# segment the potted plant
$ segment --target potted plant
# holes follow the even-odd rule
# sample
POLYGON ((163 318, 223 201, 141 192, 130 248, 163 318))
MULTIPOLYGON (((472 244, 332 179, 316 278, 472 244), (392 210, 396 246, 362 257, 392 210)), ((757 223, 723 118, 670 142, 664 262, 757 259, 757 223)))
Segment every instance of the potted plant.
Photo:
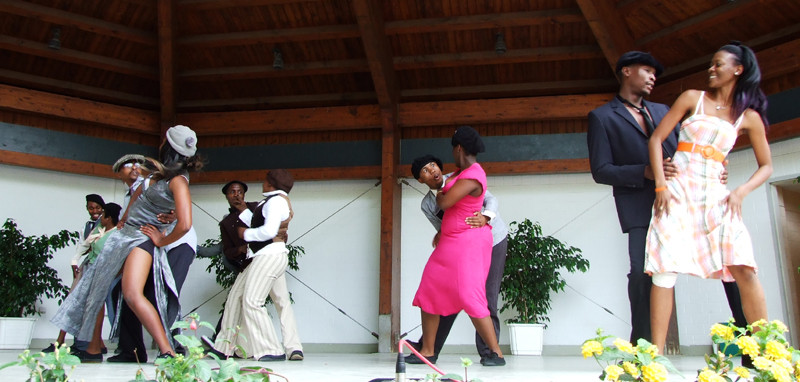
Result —
POLYGON ((526 219, 520 223, 512 222, 509 227, 508 246, 504 273, 501 283, 501 293, 504 303, 500 313, 512 308, 518 314, 507 321, 509 328, 512 353, 516 355, 541 355, 543 330, 549 320, 547 315, 551 307, 551 293, 562 291, 567 284, 562 275, 563 270, 573 273, 577 271, 586 272, 589 268, 589 261, 584 258, 580 249, 568 246, 552 236, 543 236, 540 224, 526 219))
POLYGON ((53 258, 54 252, 78 241, 79 233, 63 230, 52 236, 25 236, 18 228, 14 220, 9 218, 5 222, 0 230, 0 289, 5 294, 0 301, 0 349, 27 349, 30 343, 33 328, 36 318, 31 316, 42 314, 37 310, 36 304, 41 302, 43 296, 63 300, 69 291, 68 287, 62 284, 56 270, 48 266, 49 260, 53 258))

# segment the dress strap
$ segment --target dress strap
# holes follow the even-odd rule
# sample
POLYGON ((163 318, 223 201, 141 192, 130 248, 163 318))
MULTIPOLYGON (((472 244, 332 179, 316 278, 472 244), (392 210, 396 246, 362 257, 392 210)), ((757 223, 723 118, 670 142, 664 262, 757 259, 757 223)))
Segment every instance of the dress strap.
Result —
POLYGON ((745 114, 746 110, 737 118, 738 119, 734 122, 733 127, 737 130, 738 130, 741 123, 745 114))
POLYGON ((705 91, 701 91, 700 98, 699 96, 698 102, 695 109, 695 113, 693 114, 697 115, 700 114, 700 115, 704 114, 704 97, 705 91))

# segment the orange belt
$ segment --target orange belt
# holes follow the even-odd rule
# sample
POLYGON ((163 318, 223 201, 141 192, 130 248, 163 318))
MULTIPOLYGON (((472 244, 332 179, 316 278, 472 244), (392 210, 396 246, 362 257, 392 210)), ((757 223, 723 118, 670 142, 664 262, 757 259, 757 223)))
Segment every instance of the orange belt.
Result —
POLYGON ((682 151, 696 153, 701 154, 704 158, 708 159, 712 159, 719 162, 723 162, 725 160, 725 156, 718 150, 714 147, 709 145, 699 145, 687 142, 679 142, 677 147, 677 151, 682 151))

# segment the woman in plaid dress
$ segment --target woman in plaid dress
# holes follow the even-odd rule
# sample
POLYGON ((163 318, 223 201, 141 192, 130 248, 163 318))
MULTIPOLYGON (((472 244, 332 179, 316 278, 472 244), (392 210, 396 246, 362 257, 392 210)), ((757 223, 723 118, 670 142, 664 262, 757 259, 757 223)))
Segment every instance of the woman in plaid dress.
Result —
POLYGON ((763 289, 756 275, 756 267, 750 237, 741 217, 742 200, 749 193, 763 184, 772 173, 770 149, 766 137, 766 98, 759 87, 761 74, 753 51, 737 42, 719 48, 713 57, 708 71, 709 91, 688 90, 681 95, 653 133, 649 143, 651 166, 655 176, 656 196, 651 224, 647 239, 645 272, 653 276, 653 287, 651 291, 651 322, 653 343, 663 351, 673 299, 673 289, 678 272, 706 278, 721 278, 726 281, 736 281, 740 289, 745 315, 749 323, 768 318, 763 289), (724 160, 739 135, 748 135, 759 167, 747 182, 730 191, 718 181, 724 160), (666 181, 662 168, 662 143, 679 121, 681 125, 678 149, 673 159, 679 170, 678 176, 666 181))

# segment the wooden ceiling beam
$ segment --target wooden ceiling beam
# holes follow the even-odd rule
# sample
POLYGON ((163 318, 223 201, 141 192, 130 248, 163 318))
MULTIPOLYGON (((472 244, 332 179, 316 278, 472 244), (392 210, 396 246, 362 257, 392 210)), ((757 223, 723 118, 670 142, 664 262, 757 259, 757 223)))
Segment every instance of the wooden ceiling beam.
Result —
POLYGON ((178 5, 181 12, 203 11, 237 7, 254 7, 274 5, 279 5, 299 3, 305 3, 321 1, 322 0, 179 0, 178 5))
MULTIPOLYGON (((450 67, 560 61, 569 60, 594 59, 603 57, 602 51, 597 46, 564 46, 529 49, 515 49, 500 55, 490 51, 480 52, 394 57, 393 66, 395 70, 408 70, 441 67, 450 67)), ((369 66, 367 60, 348 60, 326 61, 292 64, 286 64, 282 70, 275 69, 270 65, 218 68, 187 70, 178 74, 182 80, 197 82, 203 81, 304 76, 369 72, 369 66)))
MULTIPOLYGON (((396 115, 399 93, 396 74, 393 67, 393 63, 388 41, 385 33, 382 6, 379 0, 352 0, 352 6, 359 28, 361 37, 379 104, 384 109, 393 109, 396 115)), ((394 125, 394 121, 390 121, 390 125, 394 125)))
POLYGON ((500 55, 492 51, 488 51, 442 54, 398 57, 394 57, 394 69, 399 70, 410 70, 447 67, 475 66, 557 61, 594 59, 603 57, 602 51, 595 46, 562 46, 560 47, 550 47, 527 49, 518 49, 510 50, 500 55))
POLYGON ((557 81, 503 84, 498 84, 452 87, 413 89, 407 89, 401 90, 401 98, 406 98, 440 96, 486 97, 487 98, 491 96, 499 97, 505 94, 507 99, 509 94, 522 94, 530 92, 543 91, 561 91, 580 90, 580 93, 591 93, 601 91, 605 89, 613 88, 617 84, 616 80, 604 79, 595 79, 593 80, 557 81))
POLYGON ((0 108, 37 114, 42 114, 56 117, 105 125, 142 133, 153 134, 159 134, 159 121, 157 113, 126 107, 91 101, 21 88, 0 84, 0 108))
POLYGON ((601 1, 595 0, 576 0, 579 7, 589 25, 613 72, 615 68, 616 62, 622 54, 633 49, 634 47, 633 39, 625 21, 613 6, 612 1, 608 0, 601 1))
POLYGON ((183 48, 215 47, 228 46, 285 43, 355 38, 359 38, 359 30, 357 25, 328 25, 328 26, 256 31, 232 33, 209 34, 189 36, 176 39, 179 46, 183 48))
POLYGON ((228 99, 222 99, 218 98, 212 99, 188 100, 180 101, 177 106, 184 109, 193 108, 225 107, 232 106, 251 106, 255 105, 270 106, 280 105, 284 107, 288 105, 314 104, 325 103, 373 103, 377 98, 375 92, 359 92, 357 93, 336 93, 305 95, 281 96, 259 97, 228 99))
POLYGON ((124 93, 119 91, 82 85, 70 81, 56 80, 51 78, 33 75, 15 71, 0 69, 0 79, 7 84, 26 85, 35 85, 44 89, 53 89, 74 91, 82 95, 93 96, 108 100, 119 101, 130 104, 135 104, 150 107, 159 105, 159 101, 155 98, 142 96, 137 94, 124 93))
POLYGON ((386 23, 386 35, 413 34, 439 32, 450 32, 462 30, 473 30, 528 26, 548 24, 583 23, 584 19, 579 9, 575 8, 527 12, 517 12, 436 18, 391 21, 386 23))
POLYGON ((199 69, 183 71, 178 74, 183 81, 201 81, 227 80, 261 78, 278 78, 353 73, 369 71, 369 65, 366 59, 356 59, 352 60, 339 60, 289 64, 285 64, 283 69, 276 69, 271 65, 199 69))
POLYGON ((154 68, 144 65, 135 64, 130 62, 70 49, 62 48, 58 50, 50 49, 47 44, 29 40, 0 35, 0 49, 26 54, 53 60, 81 65, 117 73, 132 75, 140 78, 149 79, 157 79, 157 72, 154 68))
POLYGON ((700 14, 646 36, 635 41, 635 46, 643 46, 655 44, 659 40, 666 38, 674 39, 701 31, 713 29, 713 26, 730 20, 746 13, 753 7, 771 6, 768 4, 773 0, 737 0, 739 1, 730 2, 700 14))
POLYGON ((58 25, 63 26, 73 27, 86 32, 117 38, 122 40, 131 41, 151 46, 155 46, 157 42, 156 35, 150 32, 133 28, 78 14, 43 6, 21 1, 5 1, 0 3, 0 12, 7 13, 58 25))
POLYGON ((167 129, 175 124, 176 120, 176 95, 174 35, 175 33, 174 0, 158 0, 157 3, 159 66, 160 108, 161 131, 164 135, 167 129))

